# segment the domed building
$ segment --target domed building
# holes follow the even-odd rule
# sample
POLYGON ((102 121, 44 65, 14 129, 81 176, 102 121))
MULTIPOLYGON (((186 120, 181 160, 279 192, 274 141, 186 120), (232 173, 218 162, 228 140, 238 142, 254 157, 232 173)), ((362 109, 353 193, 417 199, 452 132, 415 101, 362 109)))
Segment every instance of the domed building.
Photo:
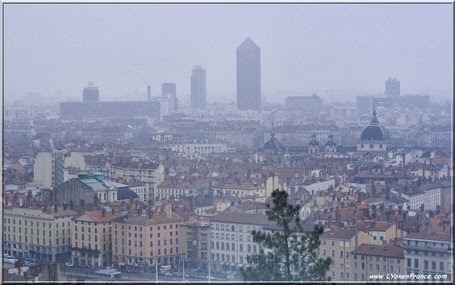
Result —
POLYGON ((360 141, 357 145, 357 151, 370 152, 387 152, 390 141, 390 137, 387 130, 381 125, 377 119, 377 114, 375 110, 373 110, 373 117, 371 121, 369 126, 368 126, 361 132, 360 141))
POLYGON ((314 134, 313 134, 309 143, 308 149, 308 153, 313 154, 319 153, 320 148, 319 144, 316 139, 316 135, 314 134))
POLYGON ((325 152, 335 152, 337 151, 337 147, 335 141, 334 143, 333 135, 328 135, 329 139, 325 145, 325 152))
POLYGON ((271 136, 270 140, 267 141, 260 149, 260 151, 271 152, 281 153, 286 151, 286 149, 277 139, 274 133, 272 133, 271 136))

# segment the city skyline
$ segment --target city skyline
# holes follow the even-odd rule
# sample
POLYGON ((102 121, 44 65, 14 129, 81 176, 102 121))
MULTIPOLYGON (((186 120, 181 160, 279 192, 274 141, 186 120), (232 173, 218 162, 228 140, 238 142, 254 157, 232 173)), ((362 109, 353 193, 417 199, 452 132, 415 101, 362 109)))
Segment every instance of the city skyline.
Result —
POLYGON ((390 76, 401 82, 402 94, 423 94, 450 99, 452 92, 453 62, 452 58, 453 42, 452 10, 450 4, 353 4, 349 5, 331 4, 277 4, 255 5, 189 4, 178 5, 130 4, 115 5, 67 4, 6 4, 4 8, 4 47, 5 101, 22 98, 29 91, 58 100, 80 100, 81 89, 92 80, 100 90, 100 100, 120 100, 130 98, 146 100, 147 85, 151 86, 152 96, 159 96, 162 82, 175 82, 179 89, 178 98, 184 102, 190 99, 190 71, 192 66, 201 65, 210 71, 210 78, 207 82, 208 102, 236 102, 235 63, 235 48, 249 35, 262 50, 262 97, 271 102, 283 102, 286 96, 316 93, 326 100, 336 96, 376 95, 384 92, 384 81, 390 76), (274 25, 268 24, 271 16, 276 20, 274 25), (187 21, 190 15, 199 15, 187 21))

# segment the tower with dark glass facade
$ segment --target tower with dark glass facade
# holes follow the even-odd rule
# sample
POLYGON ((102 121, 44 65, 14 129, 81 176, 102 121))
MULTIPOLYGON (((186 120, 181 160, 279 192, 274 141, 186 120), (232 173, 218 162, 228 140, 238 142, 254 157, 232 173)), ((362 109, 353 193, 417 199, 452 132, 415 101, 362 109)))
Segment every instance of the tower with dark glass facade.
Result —
POLYGON ((237 49, 237 108, 240 110, 252 110, 261 111, 261 52, 259 46, 257 45, 248 37, 237 49))
POLYGON ((194 110, 202 109, 206 109, 206 70, 199 66, 195 66, 192 71, 191 80, 191 108, 194 110))

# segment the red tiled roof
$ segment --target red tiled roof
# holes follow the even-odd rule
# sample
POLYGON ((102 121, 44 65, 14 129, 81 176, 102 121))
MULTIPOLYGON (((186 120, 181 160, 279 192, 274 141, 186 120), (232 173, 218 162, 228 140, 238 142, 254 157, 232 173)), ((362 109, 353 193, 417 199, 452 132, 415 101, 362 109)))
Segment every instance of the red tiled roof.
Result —
POLYGON ((97 210, 92 210, 85 213, 99 222, 103 223, 112 221, 125 215, 124 214, 124 213, 120 211, 115 211, 113 216, 111 212, 106 211, 104 217, 101 209, 95 209, 97 210))
POLYGON ((352 254, 368 255, 375 256, 391 257, 404 258, 404 248, 390 244, 379 245, 365 244, 360 244, 353 252, 352 250, 352 254))
POLYGON ((405 239, 414 239, 427 240, 444 241, 449 242, 451 241, 451 237, 449 233, 440 232, 427 234, 428 233, 422 232, 412 232, 407 235, 405 239))

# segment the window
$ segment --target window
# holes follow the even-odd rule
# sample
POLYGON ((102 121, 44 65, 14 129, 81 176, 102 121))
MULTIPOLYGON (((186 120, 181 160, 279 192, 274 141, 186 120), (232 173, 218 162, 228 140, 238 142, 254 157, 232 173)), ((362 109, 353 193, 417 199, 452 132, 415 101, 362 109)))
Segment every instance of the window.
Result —
POLYGON ((444 262, 440 262, 439 269, 439 271, 443 272, 444 270, 444 262))
POLYGON ((436 262, 434 261, 432 261, 432 265, 431 268, 432 270, 436 270, 436 262))
POLYGON ((419 266, 419 261, 416 257, 416 259, 414 259, 414 268, 418 268, 419 266))
POLYGON ((407 258, 407 267, 411 267, 411 258, 407 258))

